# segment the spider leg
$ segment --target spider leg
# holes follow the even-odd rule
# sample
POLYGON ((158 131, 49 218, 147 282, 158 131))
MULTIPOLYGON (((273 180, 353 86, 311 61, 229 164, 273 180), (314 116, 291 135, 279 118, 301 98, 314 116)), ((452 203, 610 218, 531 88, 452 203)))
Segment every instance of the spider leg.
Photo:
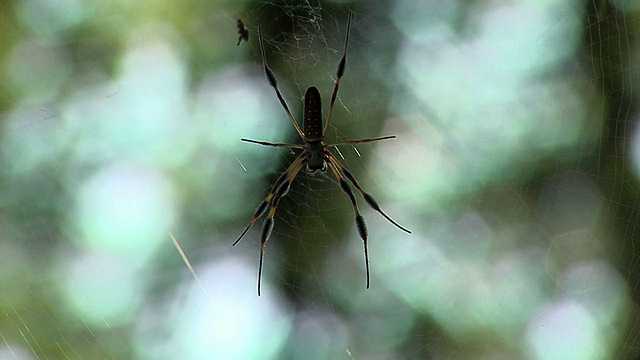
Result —
POLYGON ((378 141, 382 140, 393 139, 397 137, 394 135, 389 135, 387 136, 380 137, 376 138, 372 138, 355 140, 350 140, 331 144, 325 145, 325 147, 329 147, 341 145, 357 144, 362 143, 366 143, 378 141))
POLYGON ((291 183, 306 162, 306 157, 301 157, 306 153, 302 153, 300 159, 301 159, 294 167, 290 167, 291 170, 282 184, 280 184, 273 197, 268 214, 268 215, 263 224, 261 238, 259 262, 259 266, 257 291, 259 297, 261 293, 261 278, 263 266, 263 261, 265 245, 273 229, 274 223, 273 219, 279 200, 288 193, 291 183))
POLYGON ((380 207, 376 200, 369 194, 364 191, 358 183, 355 178, 337 159, 332 153, 327 150, 325 150, 331 164, 333 164, 339 168, 356 188, 361 194, 369 206, 373 209, 378 212, 390 222, 398 228, 403 231, 410 234, 411 231, 397 223, 384 212, 380 207))
POLYGON ((344 179, 336 166, 333 162, 329 161, 328 165, 338 180, 341 188, 348 196, 353 206, 355 217, 356 227, 360 236, 363 240, 365 257, 366 277, 366 288, 368 289, 370 286, 370 271, 369 266, 368 243, 368 234, 365 222, 359 211, 355 197, 349 185, 344 179))
POLYGON ((274 89, 279 100, 281 104, 287 113, 293 124, 296 130, 302 139, 306 139, 302 131, 297 123, 281 93, 278 87, 276 78, 272 70, 268 66, 265 54, 265 49, 261 32, 261 30, 258 26, 258 34, 260 46, 262 60, 265 74, 269 83, 274 89))
POLYGON ((262 202, 258 206, 255 211, 251 220, 237 239, 232 246, 235 246, 244 236, 253 225, 266 211, 270 202, 280 193, 279 197, 284 196, 288 190, 288 184, 284 189, 283 187, 289 175, 293 172, 298 172, 305 153, 303 151, 277 180, 273 186, 270 192, 262 202))
POLYGON ((241 138, 241 141, 256 144, 265 146, 278 147, 294 148, 298 149, 302 149, 305 147, 302 145, 291 144, 283 143, 277 143, 262 141, 255 140, 243 138, 241 138))
POLYGON ((341 79, 345 71, 346 61, 351 23, 352 16, 353 12, 349 12, 345 40, 344 49, 342 57, 338 64, 336 74, 336 78, 334 88, 331 99, 327 117, 323 131, 322 139, 325 136, 331 117, 337 95, 341 79))

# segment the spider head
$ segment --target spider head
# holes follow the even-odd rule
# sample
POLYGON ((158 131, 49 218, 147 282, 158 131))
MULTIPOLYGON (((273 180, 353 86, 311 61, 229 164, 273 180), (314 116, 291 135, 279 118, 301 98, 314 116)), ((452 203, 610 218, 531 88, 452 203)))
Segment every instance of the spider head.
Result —
POLYGON ((324 145, 321 140, 315 140, 313 141, 307 141, 305 147, 306 158, 307 162, 306 170, 310 173, 314 173, 318 171, 326 171, 325 152, 324 145))
POLYGON ((307 165, 306 168, 307 173, 311 174, 312 175, 316 174, 320 172, 325 172, 326 168, 326 164, 323 160, 322 166, 318 168, 314 168, 307 165))

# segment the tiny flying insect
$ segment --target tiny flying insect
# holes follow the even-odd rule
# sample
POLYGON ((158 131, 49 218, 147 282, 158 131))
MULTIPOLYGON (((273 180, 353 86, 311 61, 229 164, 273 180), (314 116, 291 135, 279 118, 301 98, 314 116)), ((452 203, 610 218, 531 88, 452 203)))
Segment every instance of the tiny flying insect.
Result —
POLYGON ((238 47, 243 39, 246 42, 248 42, 249 34, 249 32, 245 25, 241 19, 237 19, 237 27, 239 36, 237 44, 238 47))

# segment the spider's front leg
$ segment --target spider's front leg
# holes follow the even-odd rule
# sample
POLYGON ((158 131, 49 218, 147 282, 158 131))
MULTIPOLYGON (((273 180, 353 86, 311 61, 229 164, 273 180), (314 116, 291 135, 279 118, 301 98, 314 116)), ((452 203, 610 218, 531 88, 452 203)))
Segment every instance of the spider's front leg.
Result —
POLYGON ((261 278, 263 266, 263 261, 265 245, 272 232, 274 224, 274 216, 279 200, 288 193, 292 182, 300 170, 307 161, 306 152, 303 152, 283 175, 287 174, 285 180, 280 184, 276 183, 273 188, 276 188, 275 192, 272 192, 273 196, 270 202, 270 206, 268 214, 263 224, 261 235, 258 281, 257 287, 258 297, 261 293, 261 278))
MULTIPOLYGON (((355 197, 348 183, 345 181, 337 167, 333 163, 328 155, 326 157, 327 164, 338 180, 341 188, 348 196, 352 204, 354 210, 355 216, 356 227, 360 236, 363 241, 365 258, 366 276, 366 288, 370 288, 370 270, 369 265, 368 242, 368 233, 364 219, 360 213, 358 207, 355 197)), ((330 154, 328 151, 325 153, 330 154)))
MULTIPOLYGON (((300 170, 295 170, 300 164, 305 156, 303 151, 285 171, 279 178, 278 178, 267 197, 259 204, 254 213, 249 223, 237 239, 232 246, 235 246, 244 236, 258 219, 265 213, 268 208, 269 203, 271 203, 272 199, 276 196, 279 190, 286 181, 292 172, 300 170)), ((286 191, 280 195, 282 196, 286 195, 286 191)))
POLYGON ((353 206, 355 217, 356 227, 360 236, 363 240, 364 248, 367 283, 367 288, 369 288, 370 282, 369 256, 368 253, 368 235, 366 225, 364 219, 359 212, 355 197, 349 185, 344 179, 342 175, 343 173, 347 178, 356 188, 361 194, 369 206, 376 211, 401 230, 411 234, 411 231, 402 226, 389 217, 380 207, 375 199, 369 194, 364 191, 355 178, 335 157, 329 150, 325 150, 324 155, 324 159, 338 180, 341 188, 348 196, 353 206))
POLYGON ((376 200, 368 193, 364 191, 355 178, 347 168, 339 162, 335 156, 330 152, 326 151, 329 162, 335 165, 343 173, 362 195, 368 205, 374 210, 381 214, 382 216, 399 229, 411 235, 411 231, 398 223, 386 214, 380 207, 376 200))

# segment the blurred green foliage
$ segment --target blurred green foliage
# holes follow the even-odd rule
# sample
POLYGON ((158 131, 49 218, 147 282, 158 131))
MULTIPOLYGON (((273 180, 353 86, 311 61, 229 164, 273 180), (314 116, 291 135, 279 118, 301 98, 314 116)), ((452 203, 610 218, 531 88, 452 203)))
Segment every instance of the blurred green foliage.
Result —
POLYGON ((592 1, 440 2, 218 2, 27 0, 0 4, 0 319, 0 358, 155 359, 250 358, 485 358, 594 359, 637 358, 639 351, 637 242, 639 231, 640 129, 637 125, 640 97, 640 10, 631 2, 592 1), (362 244, 355 230, 351 205, 332 177, 300 175, 277 209, 276 225, 265 256, 263 296, 255 297, 259 229, 253 229, 237 247, 230 246, 294 154, 285 149, 264 148, 239 142, 242 137, 278 142, 300 141, 262 73, 256 27, 262 27, 267 57, 288 103, 300 122, 300 101, 308 85, 317 84, 328 105, 349 11, 355 12, 348 59, 327 142, 395 134, 395 141, 337 148, 336 154, 391 216, 414 231, 411 237, 397 230, 358 199, 370 233, 372 289, 365 290, 362 244), (241 17, 250 32, 249 41, 237 45, 236 20, 241 17))

